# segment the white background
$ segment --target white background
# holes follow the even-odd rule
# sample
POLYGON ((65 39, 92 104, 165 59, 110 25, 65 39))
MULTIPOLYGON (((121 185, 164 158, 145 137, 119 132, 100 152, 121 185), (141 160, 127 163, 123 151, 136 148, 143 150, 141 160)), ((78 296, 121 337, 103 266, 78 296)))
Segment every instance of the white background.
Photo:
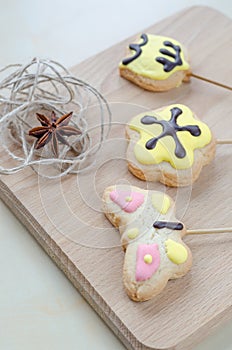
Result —
MULTIPOLYGON (((9 211, 4 204, 0 203, 0 350, 52 349, 63 350, 83 349, 120 350, 124 347, 79 294, 25 229, 9 211)), ((142 0, 140 5, 136 0, 122 0, 114 1, 100 0, 96 1, 86 0, 45 1, 13 0, 1 0, 0 23, 0 66, 10 63, 25 62, 35 56, 53 58, 67 66, 71 66, 164 18, 188 6, 195 5, 205 5, 213 7, 232 18, 232 0, 216 0, 192 1, 174 0, 170 1, 142 0)), ((232 321, 201 344, 194 350, 225 350, 232 349, 232 321)))

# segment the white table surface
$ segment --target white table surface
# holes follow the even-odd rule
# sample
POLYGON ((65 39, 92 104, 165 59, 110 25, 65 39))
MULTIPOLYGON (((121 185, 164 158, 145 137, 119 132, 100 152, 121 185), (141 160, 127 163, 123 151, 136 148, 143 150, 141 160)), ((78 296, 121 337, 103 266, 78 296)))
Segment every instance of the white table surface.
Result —
MULTIPOLYGON (((125 348, 87 303, 26 230, 1 201, 0 204, 0 350, 52 349, 61 350, 85 349, 118 350, 125 348)), ((134 7, 136 0, 120 0, 116 1, 104 0, 95 1, 87 0, 73 0, 57 1, 1 0, 0 33, 1 45, 0 66, 10 63, 25 62, 35 56, 53 58, 67 66, 71 66, 160 20, 188 6, 195 5, 205 5, 213 7, 232 17, 232 0, 217 0, 193 1, 176 0, 168 1, 142 0, 143 10, 138 6, 134 7)), ((198 346, 195 350, 225 350, 232 349, 232 321, 215 333, 198 346)))

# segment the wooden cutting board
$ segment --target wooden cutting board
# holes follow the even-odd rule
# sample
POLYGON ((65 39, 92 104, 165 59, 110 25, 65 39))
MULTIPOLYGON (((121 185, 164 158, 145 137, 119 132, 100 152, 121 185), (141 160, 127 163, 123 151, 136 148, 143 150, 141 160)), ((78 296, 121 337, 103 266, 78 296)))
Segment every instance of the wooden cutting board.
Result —
MULTIPOLYGON (((232 146, 218 145, 215 161, 204 169, 199 179, 192 188, 177 189, 169 189, 157 183, 145 183, 135 178, 128 172, 125 158, 126 144, 124 137, 124 124, 139 112, 176 102, 187 104, 210 126, 217 138, 232 138, 231 92, 203 82, 195 80, 169 92, 161 93, 152 93, 144 91, 119 77, 117 69, 118 61, 123 57, 126 45, 132 41, 134 37, 118 44, 73 68, 73 73, 97 87, 108 99, 113 115, 113 123, 110 140, 106 142, 97 157, 96 166, 90 171, 78 176, 71 175, 59 181, 41 179, 29 168, 14 175, 1 176, 1 197, 23 223, 91 305, 129 349, 189 349, 221 324, 232 317, 232 234, 195 236, 184 239, 192 251, 194 260, 192 269, 185 277, 178 280, 170 281, 164 291, 154 299, 143 303, 135 303, 128 298, 124 290, 122 280, 122 270, 124 255, 120 247, 119 234, 105 218, 101 211, 101 196, 105 187, 117 183, 128 183, 145 188, 164 190, 173 197, 177 206, 177 216, 190 228, 226 227, 232 225, 232 188, 231 183, 232 161, 232 146)), ((193 72, 232 86, 231 53, 232 31, 231 20, 212 9, 204 7, 192 7, 153 26, 145 31, 173 37, 185 44, 190 52, 193 72)))

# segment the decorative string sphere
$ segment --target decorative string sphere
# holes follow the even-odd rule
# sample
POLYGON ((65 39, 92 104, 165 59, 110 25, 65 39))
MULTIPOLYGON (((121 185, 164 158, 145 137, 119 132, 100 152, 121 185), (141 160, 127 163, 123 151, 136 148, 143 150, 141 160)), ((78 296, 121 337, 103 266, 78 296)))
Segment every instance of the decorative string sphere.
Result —
POLYGON ((3 150, 3 155, 0 167, 0 174, 13 174, 29 166, 41 176, 49 178, 58 178, 71 173, 78 173, 91 166, 90 157, 99 150, 103 141, 107 136, 110 128, 111 120, 111 113, 107 102, 99 91, 87 83, 75 77, 60 63, 50 60, 35 58, 26 65, 9 65, 3 68, 0 72, 4 76, 0 83, 0 146, 3 150), (53 112, 59 117, 72 111, 73 113, 69 125, 80 130, 80 134, 69 137, 67 145, 58 143, 59 154, 56 158, 52 152, 50 142, 41 149, 37 150, 35 138, 29 136, 29 130, 38 125, 35 113, 42 113, 48 116, 53 112))

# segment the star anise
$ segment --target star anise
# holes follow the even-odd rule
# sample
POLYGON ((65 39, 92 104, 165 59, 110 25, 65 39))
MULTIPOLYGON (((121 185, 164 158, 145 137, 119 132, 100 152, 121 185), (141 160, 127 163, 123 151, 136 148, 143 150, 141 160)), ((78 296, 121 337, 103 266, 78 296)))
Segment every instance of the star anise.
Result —
POLYGON ((35 149, 39 149, 43 147, 51 141, 52 143, 52 152, 57 158, 59 154, 58 147, 58 141, 65 145, 70 146, 66 139, 65 140, 64 136, 78 135, 81 134, 80 130, 74 127, 68 125, 72 116, 73 112, 63 115, 58 119, 54 111, 52 111, 50 119, 46 116, 39 113, 36 113, 38 119, 42 126, 35 127, 29 131, 29 135, 38 138, 35 145, 35 149))

